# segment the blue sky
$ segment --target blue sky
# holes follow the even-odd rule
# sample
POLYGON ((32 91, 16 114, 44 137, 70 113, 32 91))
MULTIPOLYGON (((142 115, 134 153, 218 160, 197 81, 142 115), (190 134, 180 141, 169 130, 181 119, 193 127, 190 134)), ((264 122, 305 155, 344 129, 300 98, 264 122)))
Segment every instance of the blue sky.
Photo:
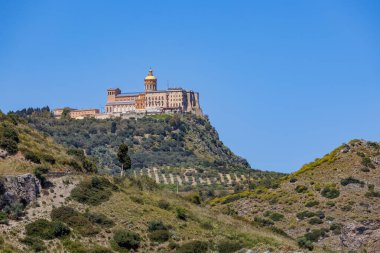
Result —
POLYGON ((6 111, 48 105, 52 108, 66 106, 79 108, 90 107, 102 108, 105 104, 106 88, 119 87, 124 91, 138 91, 143 89, 143 79, 151 65, 158 79, 159 87, 180 86, 200 92, 202 107, 220 134, 221 140, 236 153, 248 159, 254 168, 287 172, 295 171, 303 164, 323 155, 342 143, 354 138, 380 141, 380 1, 321 0, 317 1, 164 1, 69 1, 12 1, 0 0, 0 109, 6 111))

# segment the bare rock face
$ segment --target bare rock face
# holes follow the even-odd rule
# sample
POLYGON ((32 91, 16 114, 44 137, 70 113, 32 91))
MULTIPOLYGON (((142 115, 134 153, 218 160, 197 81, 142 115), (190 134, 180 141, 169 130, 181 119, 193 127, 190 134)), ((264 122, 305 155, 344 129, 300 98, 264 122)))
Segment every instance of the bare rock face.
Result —
POLYGON ((28 204, 32 202, 36 201, 41 191, 41 185, 38 179, 34 175, 30 174, 23 174, 25 175, 13 176, 8 176, 0 177, 0 209, 4 208, 5 206, 15 204, 13 203, 19 202, 26 206, 28 204))
POLYGON ((4 158, 3 159, 7 157, 8 153, 7 151, 0 148, 0 158, 4 158))
POLYGON ((351 223, 347 225, 342 229, 342 233, 340 237, 340 240, 343 245, 348 248, 349 251, 356 251, 362 248, 362 247, 366 248, 367 252, 379 252, 380 246, 380 220, 373 221, 367 221, 360 223, 351 223))

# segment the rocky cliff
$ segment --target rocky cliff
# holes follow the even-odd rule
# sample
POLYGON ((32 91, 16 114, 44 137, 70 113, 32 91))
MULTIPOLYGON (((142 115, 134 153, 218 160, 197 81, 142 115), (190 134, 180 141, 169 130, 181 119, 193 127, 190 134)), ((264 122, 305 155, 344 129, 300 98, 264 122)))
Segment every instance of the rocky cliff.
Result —
POLYGON ((18 201, 24 205, 34 202, 38 197, 41 191, 41 185, 38 179, 34 175, 30 174, 23 174, 25 175, 13 176, 8 176, 0 177, 0 210, 6 206, 10 206, 18 201))

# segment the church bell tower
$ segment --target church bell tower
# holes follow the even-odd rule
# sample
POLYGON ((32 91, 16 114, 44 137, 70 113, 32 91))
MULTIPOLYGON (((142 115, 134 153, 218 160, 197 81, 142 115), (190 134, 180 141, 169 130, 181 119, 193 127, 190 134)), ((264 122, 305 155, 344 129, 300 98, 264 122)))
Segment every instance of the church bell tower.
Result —
POLYGON ((157 79, 153 74, 153 73, 152 69, 150 69, 148 74, 145 78, 144 82, 145 86, 145 92, 156 91, 157 91, 157 79))

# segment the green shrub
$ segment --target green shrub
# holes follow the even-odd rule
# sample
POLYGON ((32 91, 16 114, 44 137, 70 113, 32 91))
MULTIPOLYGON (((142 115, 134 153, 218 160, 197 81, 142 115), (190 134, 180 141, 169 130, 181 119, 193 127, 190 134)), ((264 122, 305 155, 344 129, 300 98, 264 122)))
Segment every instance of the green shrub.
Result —
POLYGON ((140 245, 141 238, 140 238, 139 234, 136 233, 131 231, 125 230, 119 230, 115 231, 113 238, 115 242, 119 247, 127 249, 137 249, 140 245))
POLYGON ((85 204, 94 205, 98 205, 106 201, 108 201, 113 191, 117 190, 117 187, 108 181, 106 178, 93 176, 91 180, 87 180, 83 181, 74 188, 71 193, 71 197, 75 200, 81 203, 85 204))
POLYGON ((70 234, 70 230, 67 226, 62 223, 58 222, 51 222, 47 220, 41 219, 40 219, 28 224, 25 226, 26 232, 27 235, 33 237, 38 237, 42 239, 48 240, 64 236, 70 234))
POLYGON ((217 248, 219 253, 232 253, 236 252, 241 249, 242 249, 243 246, 241 242, 234 240, 223 240, 218 243, 217 248))
POLYGON ((271 221, 267 219, 259 217, 255 217, 254 220, 258 225, 263 226, 271 226, 275 224, 271 221))
POLYGON ((350 177, 345 178, 341 180, 341 185, 344 186, 351 184, 358 184, 362 186, 363 187, 365 183, 364 182, 354 178, 350 176, 350 177))
POLYGON ((370 158, 366 156, 364 157, 362 157, 362 162, 361 162, 363 166, 367 167, 372 168, 374 169, 375 167, 372 162, 370 158))
POLYGON ((177 218, 185 221, 189 218, 188 212, 185 208, 181 207, 177 207, 176 210, 176 214, 177 218))
POLYGON ((365 154, 362 152, 358 152, 356 153, 359 157, 363 157, 361 158, 365 157, 365 154))
POLYGON ((305 193, 308 189, 306 186, 302 185, 297 185, 295 189, 296 192, 299 193, 305 193))
POLYGON ((297 243, 298 241, 298 245, 302 248, 306 248, 310 250, 314 249, 313 248, 313 242, 317 242, 320 238, 323 238, 328 230, 327 230, 323 228, 321 229, 314 229, 307 233, 303 236, 298 238, 297 243))
POLYGON ((313 212, 309 211, 306 210, 306 211, 301 212, 296 214, 296 217, 301 220, 305 219, 306 218, 310 218, 316 216, 317 216, 317 214, 313 212))
POLYGON ((192 241, 185 243, 178 248, 176 252, 179 253, 206 253, 209 247, 207 242, 195 240, 193 241, 192 241))
POLYGON ((307 222, 312 225, 318 224, 322 224, 323 222, 320 218, 314 217, 313 217, 307 222))
POLYGON ((32 250, 35 252, 40 252, 46 250, 46 248, 43 241, 37 238, 33 237, 30 237, 28 236, 20 240, 20 242, 26 245, 32 250))
POLYGON ((367 142, 367 144, 368 146, 377 150, 380 148, 380 147, 379 143, 373 142, 369 142, 371 141, 367 142))
POLYGON ((24 214, 24 205, 19 202, 14 202, 16 203, 12 203, 10 206, 6 206, 3 208, 3 212, 7 213, 10 218, 12 219, 19 220, 24 214))
POLYGON ((5 123, 3 123, 0 127, 0 136, 3 138, 12 140, 17 143, 19 143, 20 140, 19 137, 17 130, 15 129, 13 125, 5 123))
POLYGON ((167 201, 163 199, 161 199, 160 201, 159 199, 158 206, 158 207, 162 209, 167 210, 170 208, 170 203, 167 201))
POLYGON ((200 193, 192 193, 190 194, 186 196, 185 195, 185 199, 197 205, 200 205, 202 202, 201 198, 199 194, 200 193))
POLYGON ((40 164, 41 163, 40 159, 37 155, 30 151, 26 151, 24 154, 25 159, 37 164, 40 164))
POLYGON ((8 217, 6 213, 2 211, 0 211, 0 224, 8 224, 8 217))
POLYGON ((314 229, 304 235, 304 237, 308 240, 313 242, 317 242, 320 238, 324 237, 327 231, 325 231, 327 230, 323 228, 321 229, 314 229))
POLYGON ((53 223, 52 226, 53 224, 54 233, 55 237, 60 237, 70 234, 71 231, 70 230, 66 225, 60 222, 51 222, 53 223))
POLYGON ((0 148, 1 148, 7 151, 9 155, 13 155, 17 153, 18 151, 18 143, 10 139, 0 137, 0 148))
POLYGON ((95 235, 99 233, 99 229, 93 225, 93 223, 84 215, 76 211, 72 208, 64 206, 60 207, 52 210, 51 215, 52 220, 57 221, 64 222, 77 231, 83 236, 91 236, 95 235))
POLYGON ((266 211, 263 215, 265 216, 263 217, 268 217, 272 220, 275 221, 279 221, 283 219, 284 217, 285 216, 281 214, 276 212, 266 211))
POLYGON ((60 206, 62 207, 54 208, 51 212, 51 216, 52 220, 56 220, 61 221, 67 223, 67 222, 71 217, 79 215, 79 212, 78 212, 74 209, 70 207, 64 206, 60 206))
POLYGON ((7 151, 9 155, 13 155, 17 153, 18 149, 19 137, 17 132, 12 125, 4 123, 0 125, 0 148, 1 148, 7 151))
POLYGON ((151 232, 159 230, 168 230, 168 228, 164 225, 162 221, 154 220, 156 221, 150 221, 148 224, 148 231, 151 232))
POLYGON ((300 248, 305 248, 311 251, 313 250, 314 246, 313 247, 313 242, 308 240, 304 237, 302 236, 297 239, 297 242, 300 248))
POLYGON ((319 205, 319 201, 313 200, 312 201, 308 201, 305 205, 305 207, 313 207, 319 205))
POLYGON ((380 196, 380 192, 372 190, 370 190, 366 192, 365 195, 365 196, 369 198, 374 197, 375 197, 379 198, 380 196))
POLYGON ((326 187, 322 190, 321 195, 326 198, 333 199, 339 197, 340 193, 338 189, 337 189, 333 187, 329 186, 327 187, 326 187))
POLYGON ((103 227, 108 228, 112 227, 115 225, 114 222, 105 215, 104 214, 92 213, 86 213, 85 215, 91 223, 99 225, 103 227))
POLYGON ((86 157, 83 161, 82 159, 82 167, 84 171, 85 172, 92 173, 96 173, 97 171, 96 163, 93 160, 86 157))
POLYGON ((168 230, 154 230, 149 233, 149 238, 151 241, 160 242, 160 243, 168 241, 170 237, 170 234, 168 230))
POLYGON ((334 232, 333 233, 333 234, 338 235, 341 233, 342 228, 342 224, 336 223, 334 223, 330 225, 330 231, 334 232))
POLYGON ((168 248, 172 250, 177 249, 179 246, 179 244, 173 241, 170 241, 168 244, 168 248))

